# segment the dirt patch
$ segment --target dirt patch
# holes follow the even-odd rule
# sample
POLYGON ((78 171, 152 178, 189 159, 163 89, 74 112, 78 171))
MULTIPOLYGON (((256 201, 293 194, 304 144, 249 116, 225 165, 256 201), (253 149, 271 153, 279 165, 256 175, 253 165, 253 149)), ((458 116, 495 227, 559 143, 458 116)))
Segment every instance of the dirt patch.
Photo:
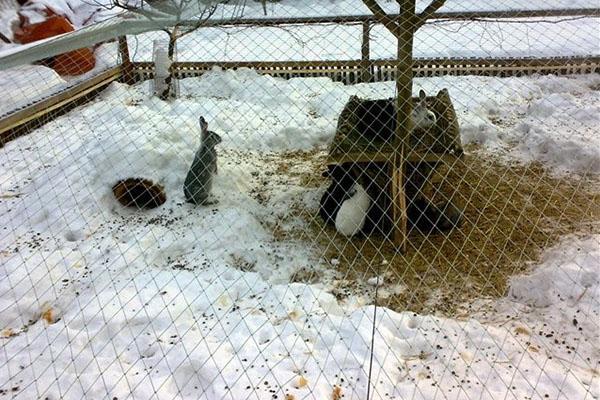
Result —
MULTIPOLYGON (((435 200, 451 200, 464 210, 462 226, 445 234, 423 234, 417 231, 410 231, 407 253, 402 254, 382 235, 348 239, 339 235, 332 227, 326 226, 318 216, 317 210, 307 208, 300 202, 290 208, 290 216, 301 217, 306 223, 305 229, 285 230, 277 228, 277 240, 301 239, 336 270, 336 280, 332 283, 332 292, 341 299, 350 294, 363 294, 373 300, 376 287, 367 283, 370 278, 382 275, 384 283, 378 290, 379 304, 397 311, 433 312, 443 315, 453 315, 460 304, 478 298, 492 298, 504 296, 510 276, 526 271, 532 262, 538 261, 542 251, 556 244, 561 236, 569 234, 599 232, 600 196, 597 190, 599 178, 592 176, 556 176, 539 164, 509 164, 492 156, 473 151, 451 165, 438 168, 428 195, 435 200), (401 285, 406 290, 390 290, 401 285)), ((290 153, 276 162, 288 164, 277 169, 283 173, 292 173, 307 187, 317 187, 326 183, 319 173, 324 167, 324 158, 310 153, 290 153)))
POLYGON ((112 189, 115 197, 123 206, 141 209, 150 209, 158 207, 166 202, 166 195, 163 187, 147 179, 139 178, 129 178, 120 181, 115 184, 112 189))

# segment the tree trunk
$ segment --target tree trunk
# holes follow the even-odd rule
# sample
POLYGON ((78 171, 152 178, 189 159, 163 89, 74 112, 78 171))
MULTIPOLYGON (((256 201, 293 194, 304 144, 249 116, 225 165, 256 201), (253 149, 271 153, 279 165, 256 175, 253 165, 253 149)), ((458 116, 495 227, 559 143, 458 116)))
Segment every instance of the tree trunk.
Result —
POLYGON ((175 77, 174 78, 175 70, 173 66, 174 56, 177 38, 177 28, 176 26, 170 34, 168 48, 168 58, 171 64, 169 68, 169 75, 165 79, 165 87, 159 97, 160 99, 165 101, 170 99, 174 94, 172 88, 175 77))
POLYGON ((396 79, 397 107, 395 139, 395 153, 393 164, 392 178, 393 182, 392 189, 394 232, 393 238, 394 244, 402 250, 406 252, 407 220, 407 209, 404 185, 405 163, 410 135, 412 130, 412 81, 413 43, 415 15, 415 0, 400 0, 399 28, 397 56, 398 62, 396 79))
POLYGON ((400 34, 397 41, 398 45, 397 51, 398 65, 396 80, 397 102, 396 106, 398 110, 397 116, 396 135, 397 145, 403 145, 408 144, 408 138, 412 129, 412 121, 411 117, 412 109, 412 81, 413 75, 412 71, 413 61, 413 44, 415 13, 415 0, 402 0, 399 25, 400 34))
POLYGON ((10 44, 11 42, 5 35, 0 32, 0 40, 1 40, 5 43, 10 44))
POLYGON ((121 56, 122 80, 125 83, 130 85, 135 83, 135 78, 134 74, 133 65, 130 58, 127 40, 126 36, 120 36, 118 39, 119 52, 121 56))

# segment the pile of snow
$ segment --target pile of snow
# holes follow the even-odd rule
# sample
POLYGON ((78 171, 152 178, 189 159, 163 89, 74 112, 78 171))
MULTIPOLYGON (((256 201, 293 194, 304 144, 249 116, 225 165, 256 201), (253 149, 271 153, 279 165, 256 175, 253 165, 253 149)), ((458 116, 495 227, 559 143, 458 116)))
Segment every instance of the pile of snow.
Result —
POLYGON ((583 173, 600 173, 600 138, 597 127, 600 123, 600 75, 593 74, 582 76, 558 77, 550 75, 534 77, 530 79, 514 78, 501 79, 491 78, 469 79, 469 86, 451 90, 459 118, 463 143, 475 143, 484 145, 489 149, 497 149, 504 148, 509 156, 526 162, 533 161, 540 161, 559 170, 583 173), (477 90, 482 90, 485 95, 477 97, 477 90))
MULTIPOLYGON (((600 74, 559 77, 550 75, 527 78, 461 77, 443 77, 415 79, 414 92, 422 88, 432 95, 444 88, 448 88, 458 116, 463 144, 474 143, 521 161, 541 161, 561 171, 600 173, 600 138, 597 134, 597 127, 600 122, 600 74)), ((387 98, 395 95, 394 82, 386 82, 345 86, 325 78, 299 78, 287 80, 258 75, 251 70, 225 71, 216 69, 197 79, 181 80, 182 99, 186 93, 206 97, 199 110, 198 103, 180 99, 173 104, 170 114, 179 116, 178 120, 187 119, 193 126, 195 115, 208 115, 216 129, 223 133, 231 146, 242 149, 270 150, 297 149, 305 150, 328 143, 333 138, 339 114, 352 94, 365 98, 387 98)))
MULTIPOLYGON (((284 230, 307 229, 305 221, 289 218, 290 208, 301 207, 316 215, 321 188, 305 188, 298 175, 281 173, 272 160, 290 150, 323 149, 333 136, 339 113, 350 95, 377 98, 393 96, 393 83, 345 86, 327 79, 277 79, 247 71, 213 71, 201 77, 181 80, 181 98, 168 103, 149 96, 149 82, 131 87, 115 82, 95 100, 0 148, 0 183, 0 261, 0 334, 3 345, 0 361, 0 388, 25 398, 234 398, 332 397, 336 391, 348 398, 366 398, 370 355, 373 350, 372 392, 376 398, 432 398, 436 396, 476 398, 600 396, 596 369, 600 358, 597 346, 600 236, 572 239, 551 250, 531 275, 513 279, 508 297, 486 306, 497 308, 474 319, 459 320, 380 309, 375 310, 356 297, 341 305, 325 283, 289 283, 297 271, 313 270, 326 276, 332 270, 308 242, 277 238, 269 226, 279 222, 284 230), (213 187, 219 203, 210 207, 197 207, 184 203, 182 184, 199 142, 198 118, 201 114, 224 140, 219 147, 219 173, 213 187), (142 213, 123 209, 114 198, 110 187, 120 179, 140 176, 164 185, 168 201, 161 207, 142 213), (373 322, 377 333, 371 346, 373 322)), ((424 88, 429 94, 447 86, 455 103, 465 142, 480 141, 485 150, 561 164, 557 155, 529 150, 518 127, 525 122, 548 134, 531 140, 581 144, 580 156, 599 140, 592 125, 600 76, 514 78, 452 77, 416 80, 415 91, 424 88)), ((585 171, 597 165, 598 153, 589 157, 585 171)))
POLYGON ((600 382, 596 367, 600 361, 599 335, 600 329, 600 273, 598 269, 600 262, 600 235, 595 235, 587 238, 568 237, 561 244, 545 252, 539 265, 532 266, 528 275, 512 277, 507 297, 486 305, 492 310, 475 314, 475 318, 510 331, 521 343, 524 350, 531 355, 519 363, 525 364, 530 356, 535 361, 535 353, 543 353, 559 370, 555 373, 540 362, 527 368, 527 374, 553 379, 556 386, 563 391, 555 397, 573 398, 585 396, 568 393, 572 384, 587 388, 592 398, 600 397, 600 382))

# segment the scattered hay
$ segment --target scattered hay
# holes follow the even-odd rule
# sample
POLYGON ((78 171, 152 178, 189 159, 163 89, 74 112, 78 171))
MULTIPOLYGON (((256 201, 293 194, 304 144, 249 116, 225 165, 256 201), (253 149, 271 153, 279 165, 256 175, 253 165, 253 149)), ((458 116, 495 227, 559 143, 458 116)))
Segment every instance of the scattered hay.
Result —
POLYGON ((6 339, 17 335, 17 333, 11 328, 6 328, 1 331, 0 332, 0 338, 6 339))
POLYGON ((42 313, 41 311, 40 319, 44 320, 48 325, 56 323, 60 318, 60 314, 59 310, 54 308, 48 304, 44 304, 42 308, 42 313))
POLYGON ((301 267, 292 273, 289 279, 290 283, 299 283, 312 284, 317 283, 322 280, 323 276, 322 272, 316 269, 308 267, 301 267))
MULTIPOLYGON (((438 181, 438 187, 427 194, 435 200, 451 200, 465 210, 461 227, 446 234, 425 235, 415 231, 409 232, 408 251, 404 254, 399 253, 388 238, 378 235, 362 238, 347 239, 322 222, 315 210, 308 210, 300 204, 289 211, 303 219, 309 227, 302 230, 288 231, 277 230, 279 240, 301 239, 327 260, 337 259, 331 266, 337 270, 337 281, 333 282, 332 292, 342 299, 345 294, 365 294, 374 299, 375 288, 365 284, 369 278, 386 274, 388 285, 402 285, 408 289, 380 299, 379 304, 397 311, 431 312, 443 315, 454 315, 459 305, 477 298, 496 298, 505 294, 509 278, 526 270, 531 263, 538 261, 542 251, 556 244, 562 235, 597 232, 600 219, 600 199, 597 176, 556 176, 539 164, 509 164, 488 154, 474 152, 456 161, 452 166, 440 167, 432 181, 438 181)), ((309 187, 316 187, 327 183, 320 175, 324 165, 321 157, 310 160, 311 155, 289 154, 279 162, 305 165, 301 170, 307 175, 299 179, 309 187)))
POLYGON ((334 387, 332 391, 332 394, 331 399, 334 400, 341 400, 343 396, 342 391, 340 386, 334 385, 334 387))
POLYGON ((256 262, 247 260, 243 255, 232 254, 230 256, 230 265, 234 268, 244 272, 251 272, 255 270, 256 262))

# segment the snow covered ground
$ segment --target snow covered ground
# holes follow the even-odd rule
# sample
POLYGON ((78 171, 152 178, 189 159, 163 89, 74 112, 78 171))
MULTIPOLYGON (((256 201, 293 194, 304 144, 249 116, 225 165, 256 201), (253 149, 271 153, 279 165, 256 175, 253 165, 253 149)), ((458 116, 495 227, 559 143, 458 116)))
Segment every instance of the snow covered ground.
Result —
MULTIPOLYGON (((355 15, 362 15, 371 13, 361 0, 331 0, 327 1, 311 0, 298 1, 294 0, 283 0, 274 2, 267 2, 267 17, 301 17, 324 16, 355 15)), ((454 0, 447 1, 443 7, 438 10, 442 12, 481 11, 524 10, 559 9, 596 8, 599 4, 593 0, 505 0, 501 1, 493 0, 454 0)), ((247 1, 243 16, 249 18, 256 18, 265 17, 261 5, 247 1)), ((399 9, 396 0, 379 0, 379 4, 386 12, 397 13, 399 9)), ((428 0, 416 0, 416 11, 420 12, 432 2, 428 0)), ((232 14, 230 10, 234 7, 233 3, 222 8, 222 15, 216 14, 215 18, 224 17, 232 14)))
MULTIPOLYGON (((414 56, 427 58, 444 57, 484 57, 489 58, 512 57, 542 57, 600 55, 600 18, 563 19, 559 18, 536 18, 523 20, 504 20, 500 22, 476 22, 454 21, 440 22, 423 26, 415 35, 414 56)), ((274 61, 325 60, 355 60, 361 58, 362 29, 360 25, 311 25, 253 28, 205 28, 194 32, 178 41, 178 61, 274 61)), ((377 25, 371 30, 371 59, 390 59, 396 56, 396 41, 384 27, 377 25)), ((128 41, 133 59, 137 61, 152 61, 152 40, 168 40, 164 32, 151 32, 129 37, 128 41)))
MULTIPOLYGON (((233 72, 216 71, 181 81, 181 97, 169 104, 148 96, 148 83, 132 87, 114 82, 98 99, 0 148, 0 196, 0 342, 0 393, 26 398, 263 399, 335 398, 335 393, 351 399, 365 399, 373 325, 375 320, 371 395, 375 398, 474 398, 590 399, 599 397, 600 235, 567 238, 544 254, 528 275, 513 277, 506 298, 477 301, 458 319, 376 309, 359 295, 338 303, 327 280, 333 269, 309 241, 277 240, 268 224, 285 220, 284 229, 307 229, 305 221, 287 217, 298 204, 316 215, 322 187, 307 188, 293 171, 281 172, 271 160, 291 150, 323 150, 333 137, 337 116, 351 94, 375 98, 393 96, 393 83, 344 86, 324 78, 281 80, 244 70, 233 72), (195 207, 183 202, 182 183, 199 142, 197 119, 202 114, 222 137, 215 191, 220 203, 210 207, 195 207), (165 186, 167 203, 144 213, 125 210, 115 201, 110 188, 117 180, 141 175, 165 186), (311 283, 292 283, 295 271, 320 270, 324 279, 311 283)), ((463 143, 477 143, 485 151, 518 161, 540 161, 561 173, 600 173, 600 75, 560 77, 546 76, 523 78, 450 77, 415 80, 415 92, 422 88, 431 93, 447 86, 459 116, 463 143)))
POLYGON ((91 78, 108 69, 117 65, 118 52, 116 43, 107 43, 100 46, 95 50, 96 64, 93 69, 81 75, 61 77, 53 69, 39 65, 25 65, 0 72, 0 89, 4 92, 0 100, 0 117, 13 112, 65 90, 74 85, 91 78))
MULTIPOLYGON (((165 264, 151 268, 133 258, 128 267, 122 269, 102 260, 121 250, 105 244, 93 255, 83 249, 86 259, 62 249, 65 257, 56 278, 70 279, 69 283, 55 285, 70 302, 51 305, 60 320, 51 324, 38 320, 26 332, 4 340, 1 373, 3 389, 23 397, 98 398, 187 398, 194 399, 285 398, 330 398, 338 390, 346 398, 365 399, 371 333, 374 311, 372 306, 356 308, 341 307, 332 295, 315 286, 269 284, 257 273, 216 266, 186 265, 191 270, 172 270, 165 264), (99 256, 97 269, 87 260, 99 256), (80 296, 73 295, 72 290, 82 291, 80 296)), ((492 305, 498 309, 487 313, 482 323, 475 318, 456 320, 381 309, 377 310, 372 398, 460 399, 532 398, 591 399, 600 396, 598 372, 598 316, 600 238, 596 236, 582 240, 571 238, 547 254, 547 258, 532 275, 514 278, 509 296, 492 305)))

